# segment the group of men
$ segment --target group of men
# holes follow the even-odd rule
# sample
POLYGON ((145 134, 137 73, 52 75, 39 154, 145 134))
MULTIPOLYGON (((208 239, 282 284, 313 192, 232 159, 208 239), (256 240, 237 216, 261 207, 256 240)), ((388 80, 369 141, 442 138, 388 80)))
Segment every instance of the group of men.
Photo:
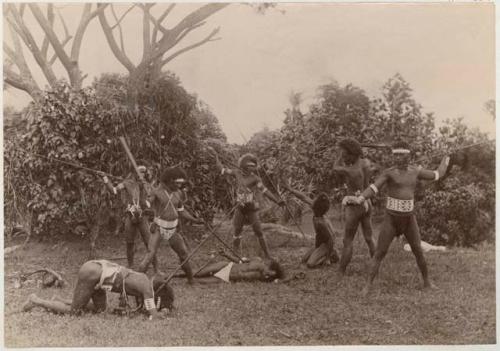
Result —
MULTIPOLYGON (((353 254, 353 240, 360 225, 372 260, 369 277, 363 293, 367 294, 391 243, 395 236, 404 235, 409 243, 422 275, 425 287, 431 287, 426 264, 420 244, 420 235, 414 211, 414 194, 418 180, 437 180, 446 174, 450 157, 444 157, 437 170, 433 171, 409 165, 411 153, 408 143, 402 142, 394 144, 392 150, 394 166, 381 171, 373 183, 369 183, 376 167, 364 157, 361 145, 354 139, 344 139, 339 144, 342 153, 335 163, 333 171, 345 177, 348 191, 342 202, 345 212, 345 230, 340 258, 335 248, 333 227, 326 216, 330 206, 329 197, 324 193, 318 194, 314 199, 294 189, 286 181, 282 184, 284 188, 311 207, 313 211, 313 224, 316 234, 315 247, 308 251, 302 260, 310 269, 326 263, 339 262, 338 271, 344 275, 353 254), (371 221, 372 207, 371 200, 384 186, 387 190, 386 214, 375 246, 371 221)), ((173 294, 166 281, 159 278, 150 281, 145 274, 152 263, 156 277, 161 277, 156 256, 161 242, 166 240, 178 256, 188 282, 192 283, 195 275, 187 257, 188 253, 185 242, 179 231, 179 218, 196 223, 203 224, 203 220, 194 217, 184 207, 187 195, 181 190, 187 181, 186 172, 178 167, 170 167, 164 170, 157 185, 153 185, 147 167, 139 166, 137 176, 132 174, 115 186, 104 176, 104 182, 112 194, 121 195, 124 205, 124 221, 128 269, 106 261, 90 261, 83 265, 79 273, 77 286, 71 306, 62 302, 47 301, 31 296, 26 306, 27 310, 36 305, 48 308, 59 302, 57 312, 81 310, 92 299, 95 305, 102 307, 102 296, 99 292, 107 284, 109 291, 138 296, 151 316, 159 309, 172 306, 173 294), (130 269, 134 263, 134 242, 139 233, 148 251, 135 272, 130 269)), ((282 267, 272 258, 262 230, 258 212, 262 199, 266 197, 280 206, 286 206, 285 202, 265 187, 259 174, 257 157, 247 153, 240 158, 236 167, 228 168, 222 164, 216 152, 213 152, 216 165, 221 174, 233 177, 236 185, 236 197, 233 209, 233 251, 238 258, 234 263, 220 262, 204 268, 197 272, 197 277, 210 276, 222 269, 229 268, 228 276, 232 280, 249 279, 267 281, 283 277, 282 267), (265 260, 253 260, 246 264, 241 251, 241 236, 244 225, 250 225, 258 240, 265 260)))

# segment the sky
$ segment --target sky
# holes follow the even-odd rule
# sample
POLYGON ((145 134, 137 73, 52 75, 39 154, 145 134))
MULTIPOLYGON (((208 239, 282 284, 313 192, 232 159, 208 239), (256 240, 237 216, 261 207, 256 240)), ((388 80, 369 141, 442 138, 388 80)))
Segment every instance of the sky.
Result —
MULTIPOLYGON (((466 124, 495 135, 494 119, 484 109, 484 102, 495 97, 495 11, 492 3, 406 3, 378 4, 332 3, 298 4, 280 4, 261 15, 247 5, 233 4, 212 16, 191 40, 195 41, 216 27, 220 27, 219 39, 180 56, 166 67, 177 74, 185 88, 208 104, 217 117, 230 142, 242 142, 264 127, 279 128, 284 118, 284 110, 290 105, 288 97, 291 91, 301 92, 305 98, 302 108, 303 112, 314 101, 319 85, 334 80, 343 85, 351 83, 365 90, 369 98, 378 96, 385 81, 398 72, 410 83, 416 100, 423 106, 425 112, 434 112, 438 124, 448 118, 463 117, 466 124)), ((97 20, 89 26, 85 37, 80 58, 81 70, 89 75, 85 82, 89 84, 95 76, 105 72, 125 72, 108 47, 97 20)), ((139 61, 142 49, 140 12, 132 11, 124 24, 125 44, 129 55, 135 63, 139 61)), ((77 24, 82 5, 67 5, 61 10, 71 31, 77 24)), ((20 107, 28 101, 24 93, 11 89, 4 94, 4 104, 20 107)), ((175 24, 182 16, 201 4, 179 4, 166 22, 167 26, 175 24)), ((37 28, 35 22, 27 20, 31 28, 37 28)), ((155 10, 159 12, 166 5, 158 5, 155 10)), ((119 13, 127 8, 116 5, 119 13)), ((64 76, 64 71, 58 68, 58 76, 64 76)), ((5 40, 9 43, 8 32, 5 40)))

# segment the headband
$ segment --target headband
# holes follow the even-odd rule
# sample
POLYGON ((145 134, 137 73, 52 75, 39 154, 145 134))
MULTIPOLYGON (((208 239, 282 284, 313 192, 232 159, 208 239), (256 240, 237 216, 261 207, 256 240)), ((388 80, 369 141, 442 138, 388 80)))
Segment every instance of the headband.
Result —
POLYGON ((410 152, 410 150, 402 148, 395 148, 397 149, 392 149, 392 153, 395 154, 409 154, 410 152))

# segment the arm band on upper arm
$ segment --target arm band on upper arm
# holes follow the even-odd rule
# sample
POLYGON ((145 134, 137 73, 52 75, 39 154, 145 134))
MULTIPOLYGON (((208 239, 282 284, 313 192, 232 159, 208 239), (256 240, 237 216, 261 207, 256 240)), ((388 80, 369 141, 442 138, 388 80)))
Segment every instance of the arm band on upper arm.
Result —
POLYGON ((184 207, 182 206, 178 208, 177 209, 178 212, 184 211, 184 207))
POLYGON ((376 184, 370 184, 370 186, 369 186, 374 193, 377 194, 378 194, 379 190, 378 189, 375 185, 376 184))
POLYGON ((117 192, 117 191, 116 187, 111 188, 113 189, 113 192, 116 196, 117 192))
POLYGON ((434 179, 435 181, 439 180, 440 176, 439 172, 438 171, 434 171, 435 177, 434 179))

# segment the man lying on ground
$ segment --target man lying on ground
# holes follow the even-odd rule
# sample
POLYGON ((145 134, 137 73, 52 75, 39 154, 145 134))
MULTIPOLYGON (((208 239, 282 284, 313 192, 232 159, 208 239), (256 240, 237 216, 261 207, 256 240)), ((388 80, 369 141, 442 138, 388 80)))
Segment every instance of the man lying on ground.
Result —
POLYGON ((271 282, 277 279, 283 279, 285 275, 283 267, 274 259, 268 259, 264 260, 259 257, 250 258, 248 262, 242 263, 228 254, 224 255, 229 259, 211 263, 204 267, 195 274, 197 281, 209 283, 222 281, 220 279, 227 282, 248 281, 256 281, 271 282))
POLYGON ((80 314, 85 311, 96 312, 105 311, 107 306, 107 291, 120 294, 123 299, 128 295, 135 296, 152 319, 164 308, 172 309, 174 298, 173 290, 168 284, 164 284, 164 279, 155 278, 151 280, 144 274, 105 260, 91 260, 83 264, 78 273, 78 280, 74 292, 73 299, 69 300, 56 297, 51 300, 44 300, 34 294, 30 295, 23 307, 23 311, 28 311, 35 307, 42 307, 54 313, 69 314, 80 314))

